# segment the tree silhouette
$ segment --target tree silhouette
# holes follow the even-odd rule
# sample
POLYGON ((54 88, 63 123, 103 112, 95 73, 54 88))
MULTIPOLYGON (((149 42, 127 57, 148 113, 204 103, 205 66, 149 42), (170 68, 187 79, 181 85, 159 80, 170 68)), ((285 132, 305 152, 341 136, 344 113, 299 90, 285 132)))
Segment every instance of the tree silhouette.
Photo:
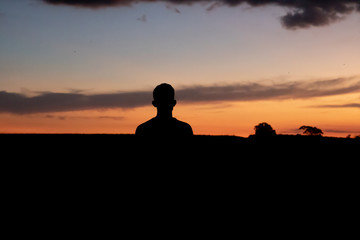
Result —
POLYGON ((303 130, 303 134, 305 135, 314 136, 322 136, 323 134, 322 130, 316 127, 308 126, 306 126, 304 125, 300 127, 299 130, 303 130))
POLYGON ((265 122, 261 123, 260 123, 254 127, 256 137, 257 136, 266 137, 270 136, 274 136, 276 135, 276 131, 271 127, 271 125, 265 122))

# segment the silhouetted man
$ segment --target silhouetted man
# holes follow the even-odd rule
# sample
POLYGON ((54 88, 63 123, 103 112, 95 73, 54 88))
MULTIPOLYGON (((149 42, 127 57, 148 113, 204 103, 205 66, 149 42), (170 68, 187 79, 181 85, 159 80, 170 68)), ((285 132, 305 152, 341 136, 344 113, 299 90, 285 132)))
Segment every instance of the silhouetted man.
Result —
POLYGON ((193 132, 191 126, 184 122, 178 120, 172 117, 173 108, 176 104, 174 88, 168 84, 164 83, 159 85, 154 89, 153 94, 153 100, 152 102, 153 106, 157 108, 157 116, 142 124, 138 126, 135 133, 137 136, 152 137, 183 137, 192 136, 193 132))

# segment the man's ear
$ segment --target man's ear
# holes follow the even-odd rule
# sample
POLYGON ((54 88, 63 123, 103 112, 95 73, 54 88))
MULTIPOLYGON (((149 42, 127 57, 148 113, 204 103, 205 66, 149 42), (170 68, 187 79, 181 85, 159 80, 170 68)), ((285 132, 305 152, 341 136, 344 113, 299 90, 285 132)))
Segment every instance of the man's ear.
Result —
POLYGON ((157 107, 157 102, 156 101, 152 101, 152 105, 155 107, 157 107))

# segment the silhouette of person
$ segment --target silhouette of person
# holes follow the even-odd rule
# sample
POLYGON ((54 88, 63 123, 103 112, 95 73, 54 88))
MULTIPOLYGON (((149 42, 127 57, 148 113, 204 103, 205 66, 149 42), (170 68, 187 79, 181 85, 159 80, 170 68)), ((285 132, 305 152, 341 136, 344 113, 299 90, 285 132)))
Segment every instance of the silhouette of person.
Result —
POLYGON ((173 107, 176 105, 175 94, 175 90, 170 84, 162 83, 155 88, 153 92, 153 98, 152 105, 157 108, 157 115, 153 118, 142 124, 137 127, 135 134, 136 136, 151 137, 175 137, 183 137, 192 136, 193 132, 191 126, 184 122, 178 120, 172 116, 173 107))

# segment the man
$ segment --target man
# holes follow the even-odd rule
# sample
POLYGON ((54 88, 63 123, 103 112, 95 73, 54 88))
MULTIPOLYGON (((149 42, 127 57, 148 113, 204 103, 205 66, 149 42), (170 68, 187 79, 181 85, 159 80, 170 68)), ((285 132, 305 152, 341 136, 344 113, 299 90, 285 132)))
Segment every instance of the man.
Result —
POLYGON ((136 130, 136 136, 151 137, 171 137, 171 138, 192 136, 193 132, 191 126, 184 122, 178 120, 172 116, 173 107, 176 105, 175 95, 175 91, 173 87, 168 84, 164 83, 159 85, 154 89, 153 94, 153 100, 152 102, 153 106, 157 108, 157 115, 153 118, 146 122, 138 126, 136 130))

